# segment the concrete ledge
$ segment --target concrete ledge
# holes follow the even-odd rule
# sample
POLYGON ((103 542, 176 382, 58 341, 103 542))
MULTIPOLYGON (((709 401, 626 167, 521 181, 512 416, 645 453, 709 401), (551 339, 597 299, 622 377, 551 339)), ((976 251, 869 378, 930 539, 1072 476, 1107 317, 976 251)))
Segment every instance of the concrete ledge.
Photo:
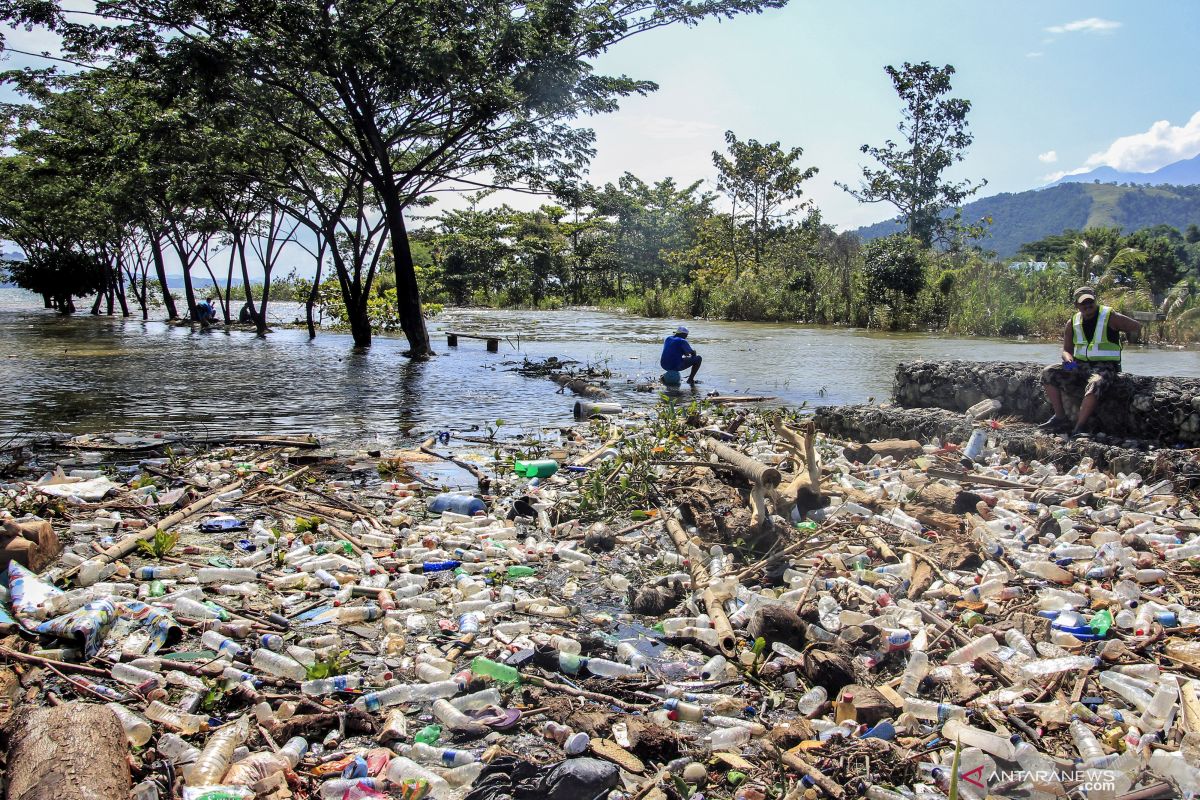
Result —
MULTIPOLYGON (((1003 403, 998 415, 1033 423, 1043 421, 1052 413, 1042 390, 1040 376, 1046 364, 1023 362, 909 361, 897 365, 893 388, 893 400, 906 409, 933 408, 961 413, 982 399, 993 398, 1003 403)), ((1146 376, 1124 373, 1103 399, 1095 416, 1097 430, 1120 439, 1133 439, 1169 446, 1194 447, 1200 445, 1200 379, 1146 376)), ((1072 415, 1076 412, 1079 398, 1068 397, 1065 404, 1072 415)))

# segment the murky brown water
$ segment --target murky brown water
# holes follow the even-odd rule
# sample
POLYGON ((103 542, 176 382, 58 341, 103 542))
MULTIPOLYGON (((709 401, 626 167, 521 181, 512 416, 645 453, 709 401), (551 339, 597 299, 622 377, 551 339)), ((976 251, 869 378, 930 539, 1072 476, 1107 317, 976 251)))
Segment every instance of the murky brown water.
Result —
MULTIPOLYGON (((525 378, 506 369, 523 360, 552 356, 607 364, 615 373, 612 398, 627 405, 650 405, 657 395, 633 391, 634 383, 657 378, 660 343, 679 321, 645 319, 607 312, 575 310, 546 312, 451 310, 430 323, 439 358, 414 364, 403 357, 404 339, 380 336, 366 353, 352 350, 347 334, 323 333, 310 343, 304 330, 278 330, 262 340, 247 332, 200 332, 154 322, 89 317, 59 318, 22 293, 0 289, 0 432, 157 430, 189 432, 316 433, 335 441, 386 445, 445 427, 460 431, 503 418, 509 426, 542 427, 569 422, 573 401, 548 380, 525 378), (506 334, 498 354, 486 353, 483 341, 463 340, 458 348, 445 347, 446 329, 506 334)), ((915 358, 1053 361, 1057 345, 786 325, 687 321, 694 347, 705 357, 699 390, 774 395, 789 404, 851 403, 888 397, 897 361, 915 358)), ((1126 353, 1127 371, 1200 377, 1200 352, 1133 349, 1126 353)), ((295 312, 281 307, 277 312, 289 319, 295 312)))

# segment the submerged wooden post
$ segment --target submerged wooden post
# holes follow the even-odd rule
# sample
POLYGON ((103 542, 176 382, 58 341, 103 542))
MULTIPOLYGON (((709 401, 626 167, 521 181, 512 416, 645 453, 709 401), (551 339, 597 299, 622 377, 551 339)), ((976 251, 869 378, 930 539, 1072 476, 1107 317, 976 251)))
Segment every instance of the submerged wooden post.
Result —
POLYGON ((458 344, 458 338, 456 334, 452 333, 447 333, 447 346, 452 347, 456 347, 458 344))
POLYGON ((493 338, 487 338, 486 343, 486 348, 488 352, 494 353, 498 352, 499 343, 499 339, 493 338))

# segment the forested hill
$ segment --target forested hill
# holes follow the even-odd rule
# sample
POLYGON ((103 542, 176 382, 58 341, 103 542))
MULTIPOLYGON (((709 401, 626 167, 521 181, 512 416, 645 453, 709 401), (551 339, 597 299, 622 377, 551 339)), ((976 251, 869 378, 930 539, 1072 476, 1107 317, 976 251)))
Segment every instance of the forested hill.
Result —
MULTIPOLYGON (((967 204, 963 209, 963 220, 972 222, 990 216, 993 224, 982 244, 1002 257, 1013 256, 1021 245, 1070 229, 1080 230, 1095 226, 1117 226, 1127 233, 1162 223, 1183 230, 1190 224, 1200 224, 1200 185, 1182 186, 1138 186, 1111 184, 1083 184, 1071 183, 1038 190, 994 195, 967 204)), ((856 233, 865 240, 882 237, 901 230, 897 223, 889 221, 858 229, 856 233)))

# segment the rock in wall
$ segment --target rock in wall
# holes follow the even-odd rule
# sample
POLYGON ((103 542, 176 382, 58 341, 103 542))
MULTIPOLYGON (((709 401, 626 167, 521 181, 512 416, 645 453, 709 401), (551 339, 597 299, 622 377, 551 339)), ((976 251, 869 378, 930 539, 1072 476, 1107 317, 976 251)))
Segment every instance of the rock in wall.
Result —
MULTIPOLYGON (((1050 415, 1051 409, 1044 396, 1040 376, 1045 364, 1022 362, 910 361, 897 365, 893 388, 893 400, 905 408, 935 408, 961 412, 983 399, 998 399, 1002 405, 998 416, 1015 416, 1026 422, 1041 422, 1050 415)), ((1200 379, 1146 376, 1123 373, 1103 398, 1094 419, 1098 430, 1118 438, 1135 439, 1167 445, 1191 447, 1200 445, 1200 379)), ((1069 413, 1075 414, 1079 397, 1066 397, 1065 402, 1069 413)))

